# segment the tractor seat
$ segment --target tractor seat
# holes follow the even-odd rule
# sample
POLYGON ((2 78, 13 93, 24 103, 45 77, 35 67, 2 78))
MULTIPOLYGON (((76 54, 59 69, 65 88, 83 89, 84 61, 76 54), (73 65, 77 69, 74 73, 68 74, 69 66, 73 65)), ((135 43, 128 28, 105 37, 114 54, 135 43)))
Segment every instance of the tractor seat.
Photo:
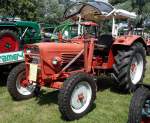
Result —
POLYGON ((109 52, 114 40, 112 36, 113 35, 107 34, 103 34, 105 35, 101 35, 98 39, 97 43, 95 45, 95 49, 94 54, 96 55, 100 55, 105 58, 106 58, 107 61, 108 57, 107 57, 109 53, 109 52))
POLYGON ((109 50, 111 47, 113 42, 113 38, 112 35, 108 34, 103 34, 105 35, 101 35, 98 39, 98 40, 97 44, 107 50, 109 50))

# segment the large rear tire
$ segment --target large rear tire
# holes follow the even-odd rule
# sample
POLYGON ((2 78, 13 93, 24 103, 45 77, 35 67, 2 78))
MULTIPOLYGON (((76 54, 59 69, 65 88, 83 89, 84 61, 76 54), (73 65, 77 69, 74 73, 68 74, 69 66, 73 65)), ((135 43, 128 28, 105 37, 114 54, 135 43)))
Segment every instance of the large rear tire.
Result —
POLYGON ((19 43, 15 32, 11 30, 1 30, 0 33, 0 53, 4 53, 8 52, 17 51, 19 50, 19 43))
POLYGON ((150 110, 150 90, 148 88, 144 87, 141 87, 137 89, 134 94, 131 101, 129 111, 129 120, 128 118, 129 123, 150 123, 150 118, 146 118, 144 115, 145 113, 143 112, 146 112, 150 115, 150 113, 147 112, 148 111, 150 110))
POLYGON ((25 73, 25 65, 26 64, 22 63, 18 65, 14 68, 13 68, 8 77, 7 81, 7 85, 8 91, 14 100, 21 100, 28 99, 33 97, 35 93, 34 92, 36 88, 36 85, 30 84, 26 84, 26 86, 22 84, 23 82, 24 81, 25 81, 26 74, 25 73))
POLYGON ((115 64, 113 66, 115 74, 118 79, 119 83, 119 88, 124 91, 134 91, 136 89, 137 85, 143 82, 144 74, 145 76, 146 59, 146 51, 142 43, 138 42, 135 42, 131 47, 118 50, 118 52, 115 58, 115 64))
POLYGON ((77 74, 76 74, 67 79, 64 83, 64 85, 60 91, 58 98, 59 109, 62 114, 63 117, 67 120, 73 120, 81 118, 83 116, 89 112, 92 107, 93 104, 96 97, 96 84, 93 78, 88 75, 88 74, 83 73, 79 73, 77 74))

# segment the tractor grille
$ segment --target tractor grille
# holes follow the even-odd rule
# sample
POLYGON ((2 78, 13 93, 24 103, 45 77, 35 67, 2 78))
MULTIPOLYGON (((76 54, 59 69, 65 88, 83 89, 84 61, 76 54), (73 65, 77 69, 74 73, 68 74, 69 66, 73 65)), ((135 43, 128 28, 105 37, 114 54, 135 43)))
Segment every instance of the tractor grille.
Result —
POLYGON ((33 55, 27 56, 26 54, 28 64, 29 63, 36 64, 40 64, 40 57, 38 56, 31 56, 33 55))
MULTIPOLYGON (((61 54, 62 59, 63 63, 68 63, 78 54, 61 54)), ((79 56, 81 57, 77 59, 77 62, 79 62, 83 61, 83 56, 79 56)))

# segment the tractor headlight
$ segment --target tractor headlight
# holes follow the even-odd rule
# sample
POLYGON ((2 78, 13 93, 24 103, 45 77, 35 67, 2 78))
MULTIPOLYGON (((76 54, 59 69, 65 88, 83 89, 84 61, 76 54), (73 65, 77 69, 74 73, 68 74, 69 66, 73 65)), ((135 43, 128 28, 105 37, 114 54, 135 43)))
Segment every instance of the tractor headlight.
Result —
POLYGON ((55 66, 61 65, 61 61, 62 61, 60 57, 54 57, 52 61, 52 64, 55 66))
POLYGON ((57 59, 54 59, 52 62, 53 65, 57 65, 58 63, 57 59))
POLYGON ((31 53, 31 51, 32 50, 28 49, 27 48, 26 53, 31 53))

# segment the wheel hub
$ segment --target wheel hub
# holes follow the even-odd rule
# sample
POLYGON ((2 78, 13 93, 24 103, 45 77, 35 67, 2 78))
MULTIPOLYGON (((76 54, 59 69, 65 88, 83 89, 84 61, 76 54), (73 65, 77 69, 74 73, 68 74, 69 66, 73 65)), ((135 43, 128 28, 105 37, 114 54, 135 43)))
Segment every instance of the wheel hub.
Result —
POLYGON ((150 123, 150 100, 146 100, 146 101, 143 107, 142 112, 142 119, 141 123, 150 123))
POLYGON ((78 95, 78 99, 80 102, 84 100, 84 96, 82 92, 81 94, 78 95))
POLYGON ((75 113, 80 113, 84 111, 88 106, 90 102, 92 94, 92 91, 90 85, 86 82, 81 82, 77 84, 72 93, 71 96, 70 104, 72 109, 75 113))
POLYGON ((141 79, 143 73, 144 67, 144 63, 142 55, 139 53, 135 54, 135 55, 132 60, 131 62, 130 71, 131 82, 135 85, 139 83, 141 79))
POLYGON ((20 81, 20 85, 23 87, 27 87, 29 84, 29 82, 25 79, 24 79, 20 81))
POLYGON ((5 47, 7 48, 11 48, 11 45, 8 43, 6 43, 5 47))
POLYGON ((17 41, 13 36, 9 35, 5 35, 2 37, 1 37, 0 41, 1 39, 0 46, 0 50, 1 54, 3 52, 9 52, 18 50, 19 45, 17 41))
POLYGON ((136 64, 132 64, 131 66, 131 70, 134 74, 136 72, 137 66, 136 64))
POLYGON ((25 72, 26 71, 22 72, 18 75, 16 82, 16 87, 19 93, 23 95, 29 95, 35 90, 36 86, 35 84, 31 83, 28 82, 25 78, 25 72))

